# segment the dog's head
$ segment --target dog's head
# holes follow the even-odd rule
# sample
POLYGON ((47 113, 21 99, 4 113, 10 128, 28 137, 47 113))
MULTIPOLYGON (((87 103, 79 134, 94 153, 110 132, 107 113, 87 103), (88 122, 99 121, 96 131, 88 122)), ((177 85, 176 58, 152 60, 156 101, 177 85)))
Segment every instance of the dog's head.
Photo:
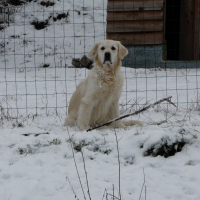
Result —
POLYGON ((119 65, 121 64, 121 60, 128 54, 128 50, 118 41, 108 40, 103 40, 105 41, 101 41, 95 44, 92 49, 88 54, 89 57, 93 57, 94 55, 94 61, 99 64, 103 67, 110 66, 115 66, 119 64, 119 65))

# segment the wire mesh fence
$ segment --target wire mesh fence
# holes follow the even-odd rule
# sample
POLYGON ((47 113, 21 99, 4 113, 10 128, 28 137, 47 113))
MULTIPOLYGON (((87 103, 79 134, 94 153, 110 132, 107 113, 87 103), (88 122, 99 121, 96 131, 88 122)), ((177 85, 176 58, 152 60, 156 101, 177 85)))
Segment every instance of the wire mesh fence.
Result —
POLYGON ((137 0, 133 1, 123 0, 119 1, 107 0, 92 1, 88 0, 34 0, 2 0, 0 4, 0 96, 1 120, 9 117, 16 120, 23 117, 27 118, 42 114, 48 115, 52 114, 66 116, 68 103, 78 83, 87 76, 88 69, 73 67, 71 63, 73 58, 80 58, 88 53, 96 42, 107 38, 118 40, 129 49, 129 54, 124 60, 122 70, 125 75, 124 87, 120 101, 121 113, 126 112, 128 108, 136 109, 150 101, 172 95, 174 103, 181 109, 185 111, 189 109, 199 110, 199 78, 200 74, 199 67, 199 25, 200 20, 199 13, 199 1, 161 0, 137 0), (185 15, 189 10, 194 14, 185 15))

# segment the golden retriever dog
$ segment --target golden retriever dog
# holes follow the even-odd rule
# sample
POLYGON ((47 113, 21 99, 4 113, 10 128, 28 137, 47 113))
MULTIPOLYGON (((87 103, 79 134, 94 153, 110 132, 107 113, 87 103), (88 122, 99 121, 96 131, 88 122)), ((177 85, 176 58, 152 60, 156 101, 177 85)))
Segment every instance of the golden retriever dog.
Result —
MULTIPOLYGON (((120 71, 121 61, 128 53, 128 51, 120 42, 111 40, 104 40, 96 43, 88 54, 89 58, 94 56, 94 66, 91 71, 90 70, 86 79, 79 83, 70 101, 68 111, 68 115, 65 121, 65 126, 78 126, 80 130, 85 130, 91 127, 107 122, 112 119, 120 117, 119 106, 119 99, 122 92, 124 77, 122 72, 120 71)), ((109 127, 119 128, 123 128, 127 126, 134 125, 141 125, 141 121, 123 121, 119 120, 112 123, 109 127)))

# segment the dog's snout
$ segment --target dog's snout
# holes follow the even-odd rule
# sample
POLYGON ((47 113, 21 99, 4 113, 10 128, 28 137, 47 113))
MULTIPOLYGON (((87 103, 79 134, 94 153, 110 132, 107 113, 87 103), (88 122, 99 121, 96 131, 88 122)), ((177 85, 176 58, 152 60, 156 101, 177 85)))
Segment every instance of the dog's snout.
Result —
POLYGON ((111 54, 109 53, 111 52, 105 52, 105 60, 109 60, 110 61, 111 54))
POLYGON ((109 64, 112 64, 111 59, 111 54, 108 50, 107 52, 105 52, 104 56, 104 60, 103 64, 107 63, 106 62, 106 61, 109 62, 111 63, 109 64))

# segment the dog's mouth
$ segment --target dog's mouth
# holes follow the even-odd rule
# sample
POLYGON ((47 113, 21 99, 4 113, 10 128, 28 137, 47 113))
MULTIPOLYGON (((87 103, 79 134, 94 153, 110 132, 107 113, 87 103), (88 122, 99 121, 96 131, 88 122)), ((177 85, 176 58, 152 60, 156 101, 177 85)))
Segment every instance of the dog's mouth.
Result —
POLYGON ((111 56, 110 52, 106 52, 104 55, 104 60, 103 64, 105 64, 107 61, 111 63, 109 64, 112 64, 111 60, 111 56))

